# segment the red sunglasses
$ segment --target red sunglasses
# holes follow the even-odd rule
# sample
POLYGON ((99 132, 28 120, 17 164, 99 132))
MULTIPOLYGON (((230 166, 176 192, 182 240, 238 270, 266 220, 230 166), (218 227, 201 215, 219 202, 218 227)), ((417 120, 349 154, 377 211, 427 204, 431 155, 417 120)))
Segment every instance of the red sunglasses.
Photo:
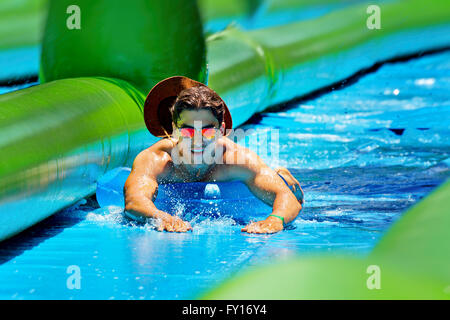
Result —
MULTIPOLYGON (((201 129, 202 136, 207 139, 210 140, 214 138, 216 134, 216 128, 205 128, 201 129)), ((181 136, 185 137, 186 138, 193 138, 195 134, 195 130, 197 129, 191 128, 179 128, 181 136)))

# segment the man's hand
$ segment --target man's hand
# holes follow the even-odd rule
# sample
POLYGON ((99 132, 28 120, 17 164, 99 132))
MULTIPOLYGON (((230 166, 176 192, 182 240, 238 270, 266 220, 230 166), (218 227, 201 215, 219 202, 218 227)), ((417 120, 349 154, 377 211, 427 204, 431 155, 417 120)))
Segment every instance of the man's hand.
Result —
POLYGON ((256 222, 252 222, 240 230, 243 232, 252 233, 259 233, 257 234, 266 233, 275 233, 280 231, 283 230, 283 223, 279 218, 271 216, 270 216, 264 220, 256 222))
POLYGON ((164 213, 158 215, 156 219, 157 230, 159 231, 163 231, 165 230, 169 232, 186 232, 192 229, 191 224, 190 226, 189 222, 184 221, 178 217, 170 215, 170 214, 164 212, 164 213))

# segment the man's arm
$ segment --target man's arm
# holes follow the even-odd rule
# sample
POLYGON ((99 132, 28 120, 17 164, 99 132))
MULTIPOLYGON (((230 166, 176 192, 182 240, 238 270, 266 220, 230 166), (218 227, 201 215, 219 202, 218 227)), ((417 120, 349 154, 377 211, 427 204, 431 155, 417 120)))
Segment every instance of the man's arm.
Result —
POLYGON ((295 219, 299 213, 302 207, 298 200, 288 187, 276 172, 265 164, 257 154, 251 151, 247 151, 246 160, 244 166, 248 171, 248 176, 244 181, 250 190, 260 199, 273 207, 271 215, 262 221, 251 223, 241 230, 251 233, 273 233, 283 230, 283 223, 287 224, 295 219))
POLYGON ((125 204, 125 210, 129 213, 138 217, 141 216, 153 218, 157 218, 159 211, 153 203, 154 197, 156 195, 158 187, 157 179, 154 170, 147 166, 153 161, 150 159, 153 155, 156 159, 155 153, 148 150, 142 152, 135 158, 131 172, 124 186, 125 204))
POLYGON ((185 232, 192 229, 189 223, 156 208, 153 201, 157 193, 158 186, 157 177, 165 170, 168 155, 166 153, 153 150, 150 148, 140 153, 136 158, 133 164, 132 170, 124 186, 125 204, 125 209, 127 213, 137 217, 143 217, 156 219, 159 221, 158 230, 163 231, 163 230, 179 232, 185 232))

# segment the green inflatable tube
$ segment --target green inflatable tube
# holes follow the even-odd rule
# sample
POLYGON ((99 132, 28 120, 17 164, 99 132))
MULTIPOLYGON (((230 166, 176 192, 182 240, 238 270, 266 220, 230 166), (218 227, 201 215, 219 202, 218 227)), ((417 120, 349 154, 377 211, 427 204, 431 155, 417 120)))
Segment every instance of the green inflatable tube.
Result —
POLYGON ((199 298, 204 299, 374 299, 450 299, 450 256, 447 251, 450 244, 450 235, 448 228, 450 221, 447 204, 450 200, 450 181, 448 181, 412 208, 391 228, 368 258, 358 259, 351 257, 296 258, 263 267, 258 267, 245 271, 222 284, 199 298), (375 272, 378 272, 379 280, 374 279, 375 272), (379 287, 374 286, 376 280, 379 287))
POLYGON ((419 273, 425 273, 448 285, 447 291, 450 295, 450 234, 449 230, 450 222, 450 216, 448 206, 450 199, 450 180, 449 180, 408 211, 405 214, 399 221, 397 221, 376 247, 372 255, 374 259, 381 257, 385 258, 399 266, 403 269, 407 269, 419 273))
POLYGON ((31 46, 40 43, 44 25, 47 0, 25 0, 21 1, 13 0, 2 0, 0 3, 0 50, 8 49, 18 47, 31 46))
POLYGON ((47 22, 42 47, 40 81, 43 83, 58 79, 85 76, 105 76, 126 80, 145 94, 159 81, 174 74, 181 74, 200 81, 205 81, 205 51, 202 26, 195 0, 148 1, 144 0, 136 0, 127 2, 104 0, 57 0, 50 2, 47 22), (80 29, 69 29, 66 25, 69 15, 65 13, 69 6, 78 6, 80 14, 80 29))
POLYGON ((103 78, 80 78, 60 80, 14 92, 0 96, 0 239, 5 239, 25 229, 49 216, 55 212, 95 192, 96 180, 109 169, 119 166, 130 166, 138 152, 145 148, 151 139, 150 134, 142 129, 142 112, 140 108, 145 97, 132 86, 122 80, 103 78))

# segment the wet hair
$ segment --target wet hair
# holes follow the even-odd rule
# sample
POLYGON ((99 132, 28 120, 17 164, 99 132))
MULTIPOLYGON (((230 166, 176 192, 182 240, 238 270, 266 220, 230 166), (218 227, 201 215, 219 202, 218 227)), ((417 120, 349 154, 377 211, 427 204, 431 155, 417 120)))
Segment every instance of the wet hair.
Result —
POLYGON ((206 109, 210 110, 219 123, 220 125, 223 121, 225 104, 218 94, 206 86, 199 86, 186 89, 180 92, 174 103, 170 109, 172 116, 172 120, 176 125, 180 117, 181 112, 185 110, 197 110, 206 109))

